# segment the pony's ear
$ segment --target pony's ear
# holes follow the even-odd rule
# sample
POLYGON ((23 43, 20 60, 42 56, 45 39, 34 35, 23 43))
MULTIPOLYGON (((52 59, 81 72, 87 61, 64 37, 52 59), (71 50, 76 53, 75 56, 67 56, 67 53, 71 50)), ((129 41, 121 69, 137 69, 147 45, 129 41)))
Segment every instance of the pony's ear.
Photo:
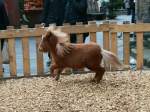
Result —
POLYGON ((53 24, 49 26, 46 30, 46 37, 49 37, 53 35, 53 33, 51 33, 55 30, 55 26, 53 24))

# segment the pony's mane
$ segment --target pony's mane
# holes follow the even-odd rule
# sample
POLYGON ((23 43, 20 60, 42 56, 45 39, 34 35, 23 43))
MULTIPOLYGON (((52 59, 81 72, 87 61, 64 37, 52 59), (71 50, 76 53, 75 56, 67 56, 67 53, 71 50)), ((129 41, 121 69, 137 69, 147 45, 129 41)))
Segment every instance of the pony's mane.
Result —
POLYGON ((48 34, 49 32, 52 36, 57 38, 56 51, 58 56, 63 57, 71 53, 72 48, 73 50, 73 44, 72 46, 69 42, 68 44, 68 37, 69 37, 67 33, 61 31, 60 27, 59 29, 58 27, 57 29, 52 25, 48 27, 47 32, 48 34))
POLYGON ((48 33, 52 34, 53 36, 57 38, 57 43, 63 43, 68 42, 68 39, 69 37, 67 33, 61 31, 61 29, 59 28, 56 29, 54 26, 55 25, 52 25, 48 27, 47 32, 48 33))
POLYGON ((72 44, 68 43, 58 43, 56 46, 57 55, 63 57, 71 53, 71 52, 74 47, 72 44))

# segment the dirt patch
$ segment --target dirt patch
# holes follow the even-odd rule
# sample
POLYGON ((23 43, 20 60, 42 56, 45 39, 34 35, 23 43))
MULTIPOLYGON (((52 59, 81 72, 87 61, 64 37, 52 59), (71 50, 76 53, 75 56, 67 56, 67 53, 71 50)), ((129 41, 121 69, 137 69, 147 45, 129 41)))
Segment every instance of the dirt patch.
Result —
POLYGON ((91 74, 86 74, 66 76, 61 76, 61 80, 57 82, 49 77, 39 77, 31 78, 13 79, 0 82, 0 112, 16 112, 14 111, 21 112, 128 112, 137 112, 141 111, 148 112, 150 111, 150 75, 149 71, 141 73, 138 77, 138 72, 130 72, 119 72, 107 73, 100 84, 96 84, 91 82, 92 77, 93 78, 94 74, 90 73, 91 74))

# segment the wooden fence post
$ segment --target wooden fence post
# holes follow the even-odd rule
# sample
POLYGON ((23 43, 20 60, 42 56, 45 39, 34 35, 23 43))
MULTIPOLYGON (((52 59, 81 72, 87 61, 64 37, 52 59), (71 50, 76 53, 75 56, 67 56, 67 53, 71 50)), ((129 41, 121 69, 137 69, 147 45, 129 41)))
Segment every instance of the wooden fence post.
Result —
MULTIPOLYGON (((96 42, 96 32, 89 32, 90 38, 90 39, 92 42, 96 42)), ((94 21, 90 21, 88 22, 89 26, 93 26, 91 25, 96 26, 96 22, 94 21)))
MULTIPOLYGON (((125 65, 129 65, 130 57, 130 33, 128 32, 124 32, 123 35, 123 53, 124 51, 123 55, 124 59, 124 63, 125 65)), ((127 21, 124 21, 124 24, 128 24, 131 22, 127 21)))
MULTIPOLYGON (((81 33, 77 34, 77 43, 83 43, 83 34, 79 34, 81 33)), ((82 25, 84 23, 80 22, 77 22, 76 25, 82 25)))
POLYGON ((136 58, 137 60, 137 69, 142 69, 143 67, 143 52, 144 54, 143 49, 143 32, 138 32, 136 33, 137 39, 136 37, 137 41, 136 39, 137 52, 137 56, 136 58))
MULTIPOLYGON (((65 27, 66 26, 70 26, 70 24, 68 23, 64 23, 63 26, 65 27)), ((69 38, 68 36, 68 42, 70 42, 70 34, 68 33, 69 38)))
MULTIPOLYGON (((16 65, 16 55, 15 42, 15 38, 9 38, 8 36, 8 49, 9 53, 10 65, 10 76, 12 77, 16 77, 17 76, 16 65)), ((9 26, 8 25, 7 30, 11 32, 12 28, 13 29, 15 28, 13 26, 9 26)), ((13 32, 13 31, 12 30, 12 32, 13 32)), ((11 35, 10 34, 10 36, 11 36, 11 35)))
MULTIPOLYGON (((117 55, 117 32, 111 32, 111 51, 117 55)), ((112 22, 110 23, 115 25, 116 23, 117 22, 112 22)))
MULTIPOLYGON (((111 32, 108 31, 104 31, 103 34, 103 48, 107 50, 110 50, 110 37, 109 33, 111 32)), ((105 22, 102 23, 104 24, 109 24, 109 21, 105 21, 105 22)))
MULTIPOLYGON (((42 35, 38 37, 36 37, 36 47, 37 61, 37 75, 43 75, 44 71, 43 58, 43 54, 41 51, 40 53, 38 49, 41 39, 42 35)), ((39 25, 35 25, 35 26, 37 29, 43 27, 40 23, 39 25)))
MULTIPOLYGON (((29 52, 29 38, 27 37, 23 37, 22 39, 22 43, 23 57, 23 64, 24 76, 30 76, 30 65, 29 52)), ((27 25, 23 25, 22 24, 21 29, 27 30, 28 26, 27 25)))

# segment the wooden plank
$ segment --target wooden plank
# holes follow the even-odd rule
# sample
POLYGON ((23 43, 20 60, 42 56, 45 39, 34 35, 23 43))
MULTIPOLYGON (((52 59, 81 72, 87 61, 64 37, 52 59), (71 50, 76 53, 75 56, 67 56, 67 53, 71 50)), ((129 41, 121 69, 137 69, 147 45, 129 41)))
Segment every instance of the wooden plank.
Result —
MULTIPOLYGON (((110 36, 109 38, 110 34, 109 36, 109 31, 104 31, 103 34, 103 47, 104 49, 109 51, 110 49, 110 36)), ((104 63, 104 64, 106 71, 111 71, 111 65, 105 62, 104 63)), ((109 21, 106 21, 102 23, 105 25, 109 25, 109 21)))
POLYGON ((130 33, 125 32, 124 34, 123 32, 123 51, 124 53, 123 52, 124 60, 124 64, 129 65, 130 57, 130 33))
POLYGON ((83 43, 83 34, 77 34, 77 43, 83 43))
MULTIPOLYGON (((10 76, 13 77, 17 77, 16 63, 16 56, 15 43, 15 38, 10 38, 13 36, 9 35, 11 36, 8 36, 8 51, 10 62, 10 66, 9 64, 10 68, 10 76)), ((8 26, 7 29, 7 31, 9 31, 13 29, 15 27, 11 26, 8 26)))
MULTIPOLYGON (((123 53, 124 63, 125 65, 129 65, 130 63, 130 33, 128 32, 124 32, 123 35, 123 53)), ((123 24, 130 24, 130 22, 128 21, 124 21, 123 24)))
POLYGON ((143 67, 143 32, 138 32, 136 33, 137 39, 137 46, 136 44, 137 48, 137 69, 142 69, 143 67))
POLYGON ((92 42, 96 42, 97 41, 96 38, 96 31, 95 33, 91 32, 89 33, 90 35, 90 39, 92 42))
MULTIPOLYGON (((38 49, 41 39, 42 36, 40 36, 36 38, 36 47, 37 61, 37 75, 39 75, 43 74, 44 76, 44 69, 43 58, 43 54, 41 51, 40 53, 38 49)), ((36 25, 37 28, 42 27, 41 25, 36 25)))
POLYGON ((104 31, 103 34, 103 48, 107 50, 110 50, 110 44, 109 31, 104 31))
POLYGON ((111 35, 111 51, 117 55, 117 33, 116 32, 112 32, 111 35))
MULTIPOLYGON (((30 76, 30 60, 29 55, 30 57, 29 52, 29 38, 27 37, 23 37, 22 39, 22 43, 23 57, 23 66, 24 72, 24 76, 30 76)), ((25 29, 29 27, 25 25, 20 27, 23 29, 25 29)))
MULTIPOLYGON (((65 27, 70 26, 70 23, 64 23, 63 26, 65 27)), ((70 42, 70 33, 66 33, 68 34, 68 42, 70 42)))
MULTIPOLYGON (((141 23, 143 24, 139 23, 141 24, 133 24, 119 25, 113 24, 105 25, 107 24, 93 25, 78 25, 62 26, 58 26, 63 29, 61 30, 68 33, 77 33, 92 32, 96 32, 101 31, 101 32, 105 31, 109 31, 109 30, 113 32, 149 32, 150 30, 150 23, 141 23)), ((44 33, 46 28, 41 27, 39 28, 29 28, 25 30, 26 29, 14 29, 7 31, 8 30, 4 31, 0 31, 0 38, 8 38, 21 37, 38 36, 39 36, 44 33)))
MULTIPOLYGON (((103 34, 103 48, 107 50, 110 50, 110 38, 109 31, 104 31, 103 34)), ((102 23, 105 25, 109 25, 109 21, 106 21, 102 23)))
MULTIPOLYGON (((77 33, 77 43, 83 43, 83 34, 81 33, 77 33)), ((76 25, 82 25, 84 23, 80 22, 77 22, 76 25)))
MULTIPOLYGON (((117 32, 111 32, 111 51, 117 55, 117 32)), ((114 22, 109 23, 112 25, 116 25, 118 23, 114 22)))
POLYGON ((150 30, 150 24, 148 23, 140 23, 136 24, 129 24, 119 25, 115 25, 113 24, 109 25, 110 30, 113 32, 149 32, 150 30))
MULTIPOLYGON (((92 42, 96 42, 96 32, 89 32, 90 38, 90 39, 92 42)), ((89 25, 94 27, 95 25, 96 27, 96 22, 94 21, 89 21, 88 23, 89 25)))
POLYGON ((16 57, 15 44, 15 39, 11 38, 12 39, 8 39, 8 49, 9 53, 10 65, 10 76, 12 77, 16 77, 17 76, 16 65, 16 57))
MULTIPOLYGON (((7 38, 22 37, 40 36, 42 34, 46 31, 47 27, 44 28, 42 27, 38 28, 34 28, 22 29, 15 29, 7 31, 8 30, 0 31, 0 38, 7 38)), ((109 29, 109 27, 105 25, 98 25, 100 26, 92 25, 71 25, 69 26, 59 26, 62 30, 63 31, 67 33, 80 33, 91 32, 104 31, 108 31, 109 29)))

